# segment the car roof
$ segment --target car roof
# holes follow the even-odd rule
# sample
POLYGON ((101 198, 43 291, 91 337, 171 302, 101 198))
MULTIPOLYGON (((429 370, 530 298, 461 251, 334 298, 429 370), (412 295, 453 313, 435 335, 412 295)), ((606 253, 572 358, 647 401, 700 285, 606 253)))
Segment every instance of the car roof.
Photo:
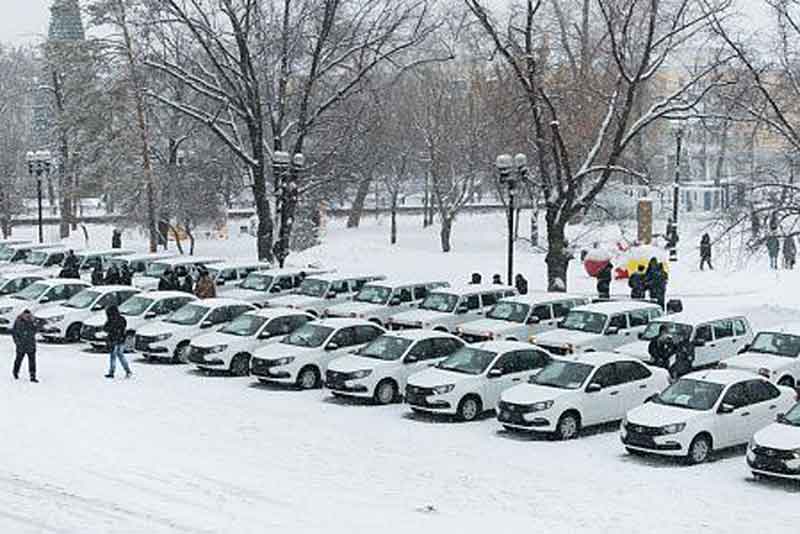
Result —
POLYGON ((7 248, 15 250, 42 250, 59 248, 63 250, 64 249, 63 245, 55 244, 42 244, 20 243, 13 244, 9 244, 7 248))
POLYGON ((213 264, 213 269, 218 270, 243 267, 262 266, 266 267, 269 266, 269 263, 256 260, 249 261, 241 260, 235 261, 224 261, 220 263, 213 264))
POLYGON ((366 325, 375 326, 380 326, 363 319, 347 318, 326 318, 314 321, 314 324, 336 328, 341 328, 353 326, 362 326, 366 325))
POLYGON ((95 256, 110 255, 119 256, 130 255, 136 252, 132 250, 120 249, 103 249, 79 250, 72 249, 76 256, 95 256))
POLYGON ((159 253, 134 253, 126 254, 115 257, 116 261, 122 259, 131 261, 144 260, 156 260, 172 258, 177 256, 177 253, 165 252, 161 252, 159 253))
POLYGON ((150 298, 159 299, 185 297, 194 297, 194 295, 181 291, 163 291, 155 290, 153 291, 143 292, 139 294, 150 298))
POLYGON ((745 319, 741 314, 708 312, 704 313, 696 310, 692 311, 682 312, 676 314, 663 316, 653 320, 653 322, 665 322, 678 323, 693 326, 704 323, 712 322, 717 320, 732 319, 745 319))
POLYGON ((400 277, 387 277, 386 279, 373 281, 364 285, 374 285, 393 288, 416 285, 440 284, 444 284, 446 285, 438 288, 436 290, 449 288, 449 282, 442 279, 428 279, 417 277, 410 277, 406 278, 400 277))
POLYGON ((173 257, 165 258, 154 262, 173 266, 182 265, 221 263, 225 261, 220 258, 195 256, 175 256, 173 257))
POLYGON ((8 280, 10 279, 29 278, 36 278, 40 280, 44 280, 48 279, 42 274, 38 274, 40 273, 35 270, 34 271, 28 270, 24 270, 20 271, 5 271, 0 274, 0 278, 8 280))
POLYGON ((622 354, 605 351, 601 351, 597 352, 587 352, 575 354, 570 354, 563 356, 555 356, 556 359, 573 362, 589 364, 595 366, 603 365, 609 363, 631 361, 638 363, 643 363, 639 359, 622 354))
POLYGON ((514 287, 504 285, 490 284, 460 284, 445 288, 438 288, 431 293, 448 293, 461 296, 469 294, 480 293, 484 293, 496 291, 516 291, 514 287))
POLYGON ((757 333, 765 332, 776 333, 780 333, 791 334, 800 336, 800 322, 784 322, 768 328, 763 328, 759 329, 757 333))
POLYGON ((579 310, 603 313, 605 314, 620 313, 643 309, 660 308, 657 304, 644 301, 612 301, 589 304, 573 308, 573 310, 579 310))
POLYGON ((234 305, 241 305, 253 308, 253 305, 244 301, 221 297, 216 298, 204 299, 199 299, 190 303, 197 304, 201 304, 206 305, 210 307, 216 307, 234 305))
POLYGON ((97 286, 91 286, 91 288, 100 292, 105 293, 117 291, 123 291, 128 290, 133 291, 137 293, 141 293, 141 290, 132 286, 126 285, 101 285, 97 286))
POLYGON ((247 312, 248 315, 254 315, 259 317, 270 318, 280 317, 290 315, 305 315, 311 317, 311 315, 301 310, 295 308, 281 307, 271 307, 269 308, 263 308, 247 312))
POLYGON ((683 378, 695 379, 725 385, 747 380, 759 379, 760 376, 748 371, 731 369, 712 369, 710 370, 697 371, 686 375, 683 378))
POLYGON ((565 293, 551 292, 541 292, 537 293, 531 293, 524 295, 518 295, 511 297, 503 298, 502 301, 516 303, 533 305, 566 300, 571 300, 578 299, 589 300, 589 297, 565 293))
POLYGON ((388 331, 383 335, 404 339, 416 341, 425 339, 434 338, 447 337, 456 339, 460 339, 455 336, 446 332, 422 329, 409 329, 407 330, 388 331))
POLYGON ((73 278, 45 278, 34 283, 44 283, 51 286, 55 286, 69 284, 74 284, 85 285, 88 289, 88 287, 92 287, 91 284, 81 279, 73 278))
POLYGON ((497 340, 493 341, 488 341, 471 344, 468 346, 484 350, 500 353, 508 352, 514 350, 537 349, 535 346, 524 342, 512 341, 497 340))
POLYGON ((21 244, 30 243, 31 241, 30 240, 20 239, 9 238, 7 239, 0 239, 0 246, 6 245, 21 244))
POLYGON ((318 268, 306 267, 285 267, 283 268, 275 268, 252 272, 250 275, 266 275, 273 276, 296 275, 303 273, 309 276, 316 276, 323 273, 328 272, 327 270, 318 268))
POLYGON ((386 279, 385 275, 374 273, 351 273, 329 272, 317 274, 308 276, 307 278, 311 279, 334 282, 334 281, 365 278, 374 278, 374 281, 380 281, 386 279))

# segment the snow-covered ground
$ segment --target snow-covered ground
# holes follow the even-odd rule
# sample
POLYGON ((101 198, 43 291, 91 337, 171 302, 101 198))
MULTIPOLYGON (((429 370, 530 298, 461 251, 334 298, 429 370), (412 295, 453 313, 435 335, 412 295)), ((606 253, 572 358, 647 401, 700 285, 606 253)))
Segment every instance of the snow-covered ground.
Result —
MULTIPOLYGON (((0 358, 8 371, 0 387, 0 533, 22 533, 303 532, 513 532, 720 532, 796 532, 799 485, 752 482, 740 449, 726 453, 708 464, 688 468, 675 462, 627 457, 612 425, 567 443, 517 437, 502 432, 492 417, 466 424, 410 416, 404 406, 379 407, 329 399, 325 392, 301 392, 254 385, 251 379, 201 375, 188 367, 134 362, 134 380, 105 381, 106 358, 72 347, 39 345, 40 384, 11 380, 12 344, 7 337, 0 338, 0 358)), ((454 230, 454 252, 440 254, 436 229, 422 231, 418 218, 401 220, 399 246, 388 247, 388 220, 365 220, 361 230, 347 230, 334 221, 323 246, 291 258, 295 263, 316 261, 345 270, 378 270, 391 274, 429 273, 459 282, 473 271, 505 273, 503 216, 486 215, 460 218, 454 230)), ((719 257, 719 271, 700 273, 696 265, 699 224, 686 228, 680 262, 671 275, 672 293, 683 298, 687 308, 729 309, 747 313, 757 327, 800 316, 800 272, 769 273, 759 259, 740 272, 722 268, 727 258, 719 257)), ((247 237, 224 242, 200 241, 197 253, 252 256, 255 245, 247 237)), ((517 263, 535 289, 544 286, 543 256, 529 254, 521 243, 517 263)), ((570 290, 590 292, 594 285, 575 262, 570 275, 570 290)), ((616 282, 612 291, 626 292, 624 284, 616 282)), ((107 241, 104 228, 91 231, 107 241)), ((126 234, 127 246, 139 238, 126 234)))

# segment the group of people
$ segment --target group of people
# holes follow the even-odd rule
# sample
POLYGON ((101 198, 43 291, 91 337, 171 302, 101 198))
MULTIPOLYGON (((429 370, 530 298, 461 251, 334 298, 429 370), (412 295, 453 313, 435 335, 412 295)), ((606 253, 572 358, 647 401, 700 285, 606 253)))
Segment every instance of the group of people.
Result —
MULTIPOLYGON (((631 290, 631 298, 640 300, 648 298, 659 303, 663 307, 665 303, 666 292, 669 276, 664 264, 654 257, 649 262, 646 270, 643 265, 639 265, 637 271, 631 274, 629 277, 628 285, 631 290)), ((598 289, 601 283, 598 280, 598 289)))
POLYGON ((675 380, 692 371, 694 358, 694 347, 688 336, 682 337, 678 335, 671 335, 668 324, 663 324, 660 328, 658 336, 650 340, 648 347, 648 351, 653 365, 663 368, 668 370, 672 379, 675 380))
MULTIPOLYGON (((782 249, 783 255, 783 268, 789 270, 793 269, 796 262, 797 249, 793 236, 787 235, 783 240, 783 245, 782 249)), ((768 237, 766 241, 766 245, 770 261, 770 269, 779 269, 779 263, 778 259, 781 251, 781 245, 778 236, 773 234, 768 237)))
POLYGON ((196 284, 191 274, 186 268, 180 266, 174 269, 168 268, 160 277, 158 287, 158 291, 180 291, 192 294, 201 299, 216 298, 217 294, 216 284, 207 269, 201 269, 196 284))
MULTIPOLYGON (((519 295, 526 295, 528 292, 528 281, 521 273, 516 273, 514 280, 514 285, 519 295)), ((482 283, 482 274, 475 272, 471 274, 470 285, 478 285, 482 283)), ((492 278, 492 285, 505 285, 500 274, 494 274, 492 278)))
POLYGON ((63 278, 80 279, 80 262, 73 250, 70 249, 67 253, 63 261, 61 270, 59 274, 59 278, 63 278))
POLYGON ((99 262, 94 268, 91 275, 91 283, 96 286, 103 285, 132 285, 133 274, 129 267, 125 264, 118 266, 112 263, 105 275, 99 262))

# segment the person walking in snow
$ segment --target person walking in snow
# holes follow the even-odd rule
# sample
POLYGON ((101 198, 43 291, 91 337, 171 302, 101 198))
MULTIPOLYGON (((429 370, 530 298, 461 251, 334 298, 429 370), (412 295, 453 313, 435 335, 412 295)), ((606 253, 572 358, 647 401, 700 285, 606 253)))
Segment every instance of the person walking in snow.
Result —
POLYGON ((613 265, 609 261, 600 271, 597 275, 597 290, 599 299, 608 300, 610 297, 610 285, 612 278, 613 265))
POLYGON ((105 285, 118 285, 120 282, 120 278, 118 269, 116 265, 112 263, 108 270, 106 274, 105 281, 105 285))
POLYGON ((766 243, 767 248, 770 261, 770 268, 777 270, 778 268, 778 257, 780 246, 778 238, 773 234, 768 237, 766 243))
POLYGON ((470 283, 472 285, 480 285, 482 282, 482 277, 480 273, 474 272, 471 274, 470 283))
POLYGON ((195 288, 195 295, 200 299, 216 298, 217 294, 216 285, 214 281, 207 270, 202 270, 195 288))
POLYGON ((122 246, 122 232, 118 229, 114 229, 112 232, 112 239, 111 243, 112 245, 112 249, 120 249, 122 246))
POLYGON ((796 261, 796 245, 794 239, 792 235, 787 235, 784 240, 783 248, 784 266, 785 269, 792 270, 796 261))
POLYGON ((704 265, 708 265, 709 269, 713 271, 713 267, 711 263, 712 250, 710 237, 708 233, 704 233, 701 239, 700 246, 700 257, 701 255, 700 270, 703 271, 704 269, 704 265))
POLYGON ((125 356, 125 345, 127 325, 127 321, 119 312, 117 306, 111 305, 106 310, 107 320, 104 327, 110 347, 109 366, 109 370, 105 377, 113 380, 115 374, 116 360, 120 360, 119 361, 126 373, 126 378, 130 378, 132 374, 130 367, 125 356))
POLYGON ((503 285, 503 282, 500 274, 494 274, 492 280, 492 284, 495 285, 503 285))
POLYGON ((22 362, 26 356, 28 359, 28 366, 30 381, 34 383, 38 382, 36 374, 36 328, 31 311, 26 309, 16 318, 11 331, 13 340, 16 348, 16 356, 13 366, 13 376, 15 380, 19 378, 19 373, 22 362))
POLYGON ((637 271, 630 275, 628 283, 631 290, 631 298, 638 300, 644 299, 646 296, 647 286, 645 276, 645 265, 639 265, 637 271))
POLYGON ((59 278, 73 278, 75 279, 80 278, 79 269, 79 259, 75 256, 74 251, 70 249, 67 254, 63 262, 63 266, 61 271, 59 274, 59 278))

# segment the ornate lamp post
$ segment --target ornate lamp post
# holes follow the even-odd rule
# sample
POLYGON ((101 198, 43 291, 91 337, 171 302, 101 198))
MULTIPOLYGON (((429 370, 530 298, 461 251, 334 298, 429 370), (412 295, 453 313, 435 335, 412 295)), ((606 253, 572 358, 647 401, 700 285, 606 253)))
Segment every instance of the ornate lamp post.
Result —
POLYGON ((516 184, 525 180, 528 172, 527 159, 525 155, 520 153, 513 157, 508 154, 502 154, 497 157, 495 164, 499 174, 500 180, 500 184, 508 187, 508 206, 507 217, 508 231, 507 254, 507 279, 510 286, 514 284, 514 270, 513 266, 514 258, 514 212, 515 206, 516 184))
POLYGON ((50 151, 31 151, 26 154, 26 159, 28 166, 29 174, 33 177, 35 176, 37 183, 38 230, 39 243, 44 243, 43 228, 42 189, 42 175, 49 175, 52 165, 52 156, 50 151))
POLYGON ((672 124, 672 128, 676 141, 676 159, 675 172, 673 186, 673 197, 672 216, 667 226, 666 234, 671 262, 677 261, 677 244, 679 240, 678 231, 679 204, 680 202, 680 174, 682 147, 685 134, 684 125, 681 120, 675 120, 672 124))

